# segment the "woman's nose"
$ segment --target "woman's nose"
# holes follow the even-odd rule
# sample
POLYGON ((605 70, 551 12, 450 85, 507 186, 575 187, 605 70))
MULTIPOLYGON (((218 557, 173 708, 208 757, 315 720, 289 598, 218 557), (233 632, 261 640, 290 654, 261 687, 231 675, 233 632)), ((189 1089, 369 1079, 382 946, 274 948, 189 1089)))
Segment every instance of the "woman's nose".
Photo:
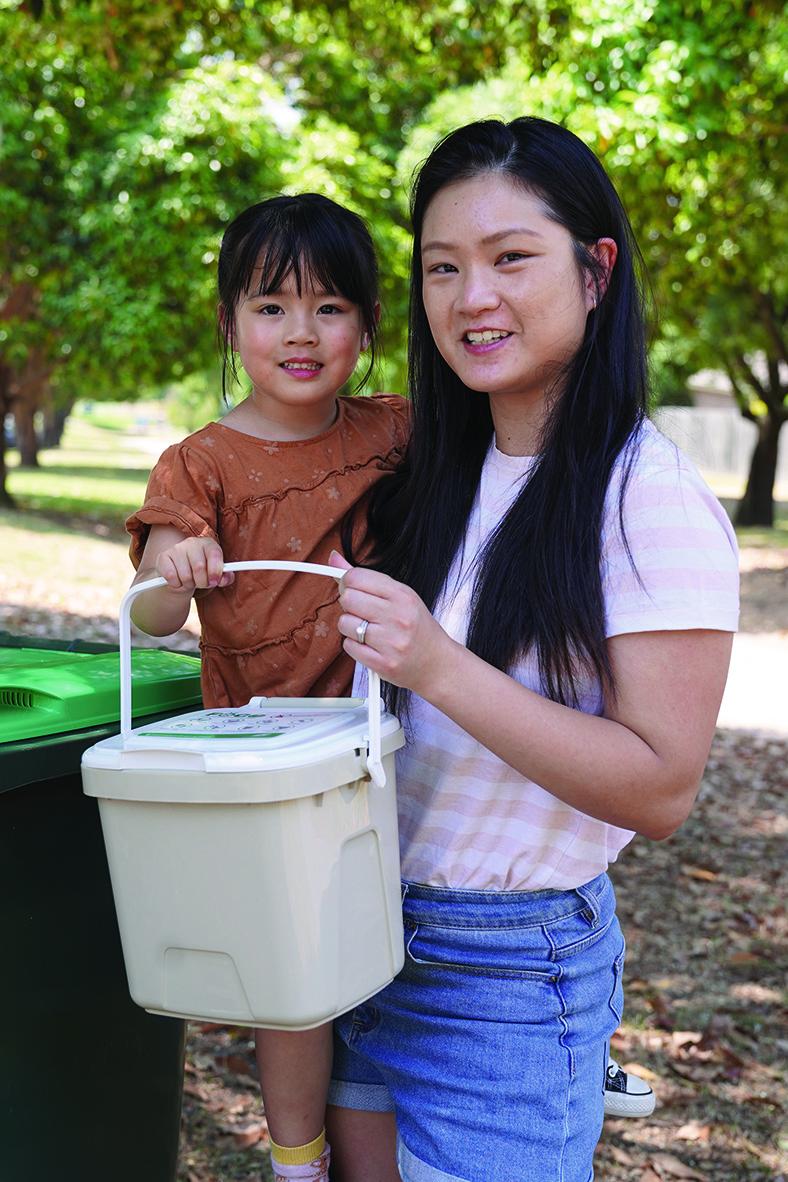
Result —
POLYGON ((494 284, 488 275, 478 272, 471 271, 465 276, 458 293, 456 304, 458 311, 466 315, 474 315, 480 312, 493 309, 498 306, 500 299, 494 284))

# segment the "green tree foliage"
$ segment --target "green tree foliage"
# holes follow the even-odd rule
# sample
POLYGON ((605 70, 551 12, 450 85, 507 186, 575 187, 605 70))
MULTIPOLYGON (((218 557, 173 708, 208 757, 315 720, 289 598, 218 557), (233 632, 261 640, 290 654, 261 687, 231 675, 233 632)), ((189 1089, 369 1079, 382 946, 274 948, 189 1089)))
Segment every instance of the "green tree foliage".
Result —
MULTIPOLYGON (((112 158, 114 140, 135 120, 147 116, 155 94, 170 76, 188 65, 188 31, 196 23, 208 20, 208 7, 125 4, 122 19, 116 8, 88 3, 24 4, 6 0, 0 6, 0 203, 4 211, 0 243, 0 414, 14 411, 23 459, 35 463, 34 413, 59 384, 65 400, 80 380, 75 363, 85 354, 80 333, 90 327, 87 319, 63 329, 75 292, 90 264, 94 242, 86 237, 80 224, 83 214, 100 200, 103 161, 112 158)), ((0 464, 0 499, 5 499, 2 468, 0 464)), ((111 380, 106 374, 102 383, 109 390, 111 380)))
POLYGON ((215 256, 222 228, 236 211, 274 190, 320 189, 366 216, 381 251, 386 364, 381 385, 403 389, 407 278, 407 192, 412 171, 441 133, 474 117, 532 112, 565 121, 603 157, 628 205, 654 281, 660 318, 654 358, 657 390, 675 390, 698 368, 726 368, 743 411, 758 423, 761 443, 750 510, 761 520, 769 513, 778 432, 786 415, 784 370, 785 281, 778 262, 784 242, 785 200, 780 167, 785 19, 774 0, 749 3, 660 0, 392 0, 384 6, 365 0, 113 0, 0 0, 0 201, 6 214, 0 232, 0 413, 13 406, 22 425, 48 396, 128 397, 156 385, 212 373, 215 256))
POLYGON ((497 78, 439 96, 412 132, 399 164, 404 178, 438 136, 469 119, 535 113, 564 122, 599 153, 624 198, 642 247, 656 296, 656 387, 671 388, 702 368, 726 369, 742 413, 759 427, 747 492, 738 513, 742 523, 771 524, 778 433, 788 414, 785 251, 786 229, 783 74, 787 39, 785 16, 778 6, 762 2, 743 7, 697 0, 693 5, 637 1, 624 7, 613 0, 578 0, 570 33, 548 70, 535 70, 532 56, 515 52, 497 78))

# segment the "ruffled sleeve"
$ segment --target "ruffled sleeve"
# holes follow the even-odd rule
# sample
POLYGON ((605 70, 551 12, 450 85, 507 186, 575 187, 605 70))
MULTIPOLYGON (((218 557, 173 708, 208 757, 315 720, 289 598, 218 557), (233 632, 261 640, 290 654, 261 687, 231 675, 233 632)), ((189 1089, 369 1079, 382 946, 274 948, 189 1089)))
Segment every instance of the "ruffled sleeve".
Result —
POLYGON ((130 558, 135 567, 139 566, 150 529, 154 525, 172 525, 188 536, 218 539, 218 513, 222 484, 208 448, 191 445, 188 440, 171 447, 165 451, 151 473, 143 506, 128 518, 125 524, 127 532, 131 535, 130 558))
POLYGON ((392 439, 393 445, 399 459, 404 454, 411 435, 412 427, 411 405, 410 401, 400 395, 379 393, 373 396, 376 401, 385 405, 393 412, 391 417, 392 427, 392 439))

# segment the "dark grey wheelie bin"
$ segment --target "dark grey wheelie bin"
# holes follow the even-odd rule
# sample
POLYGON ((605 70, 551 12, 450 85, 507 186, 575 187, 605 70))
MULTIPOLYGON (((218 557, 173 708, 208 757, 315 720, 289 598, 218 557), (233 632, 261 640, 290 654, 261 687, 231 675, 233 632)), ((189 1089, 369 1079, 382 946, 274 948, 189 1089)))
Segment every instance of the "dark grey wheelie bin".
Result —
MULTIPOLYGON (((2 946, 0 984, 0 1179, 8 1182, 173 1182, 176 1177, 185 1033, 182 1020, 149 1015, 130 1001, 96 801, 83 795, 79 761, 85 748, 118 731, 118 649, 104 645, 33 641, 0 633, 0 903, 2 946)), ((200 703, 199 658, 161 650, 136 650, 132 657, 135 717, 165 717, 200 703)))

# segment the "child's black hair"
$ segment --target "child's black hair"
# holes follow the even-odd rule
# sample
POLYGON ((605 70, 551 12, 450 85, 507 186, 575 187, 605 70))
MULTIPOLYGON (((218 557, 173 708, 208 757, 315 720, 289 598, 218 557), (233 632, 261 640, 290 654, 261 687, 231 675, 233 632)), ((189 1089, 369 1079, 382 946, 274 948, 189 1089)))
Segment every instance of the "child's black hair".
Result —
POLYGON ((378 270, 374 244, 362 218, 321 194, 307 193, 290 196, 282 195, 259 202, 240 213, 224 231, 218 262, 219 343, 222 360, 222 394, 227 402, 227 370, 238 381, 233 345, 237 302, 254 287, 259 294, 276 293, 291 273, 299 296, 305 287, 321 288, 330 294, 340 295, 359 307, 362 329, 369 341, 369 364, 355 391, 366 383, 375 366, 378 319, 378 270))

